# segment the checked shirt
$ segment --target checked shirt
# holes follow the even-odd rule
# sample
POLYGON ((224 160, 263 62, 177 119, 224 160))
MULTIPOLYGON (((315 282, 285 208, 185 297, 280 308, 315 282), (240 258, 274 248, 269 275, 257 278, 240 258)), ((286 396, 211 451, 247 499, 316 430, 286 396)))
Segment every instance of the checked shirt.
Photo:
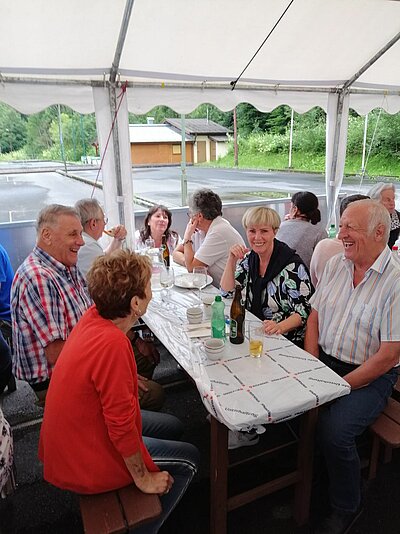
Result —
POLYGON ((74 266, 69 268, 56 260, 40 248, 36 246, 17 271, 11 288, 11 301, 14 351, 13 360, 14 375, 18 378, 24 380, 31 384, 37 384, 51 377, 52 370, 46 358, 44 350, 49 344, 58 339, 66 340, 72 329, 92 303, 87 291, 85 282, 78 269, 74 266))

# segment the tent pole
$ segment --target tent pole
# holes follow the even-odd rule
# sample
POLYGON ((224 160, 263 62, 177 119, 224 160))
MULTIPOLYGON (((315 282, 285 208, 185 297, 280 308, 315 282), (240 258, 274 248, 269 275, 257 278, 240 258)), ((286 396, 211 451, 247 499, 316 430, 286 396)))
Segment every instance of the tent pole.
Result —
POLYGON ((290 130, 289 147, 289 153, 288 168, 291 169, 292 167, 292 149, 293 135, 294 115, 294 110, 292 107, 291 114, 290 130))
POLYGON ((368 120, 368 112, 365 117, 364 129, 363 140, 362 154, 361 173, 361 174, 363 178, 365 174, 365 163, 366 143, 367 136, 368 120))
POLYGON ((181 116, 181 205, 184 206, 187 204, 187 185, 186 164, 186 135, 185 120, 185 116, 183 113, 181 116))
POLYGON ((121 57, 124 45, 132 11, 134 2, 134 0, 127 0, 124 12, 119 35, 114 57, 110 73, 110 82, 113 83, 115 82, 119 67, 121 57))
MULTIPOLYGON (((115 171, 117 194, 118 211, 120 224, 125 225, 125 219, 123 205, 123 198, 122 177, 120 157, 120 149, 118 131, 118 122, 115 120, 112 132, 113 144, 113 151, 115 171)), ((111 116, 111 123, 116 115, 117 106, 116 101, 115 85, 110 83, 108 88, 111 116)))

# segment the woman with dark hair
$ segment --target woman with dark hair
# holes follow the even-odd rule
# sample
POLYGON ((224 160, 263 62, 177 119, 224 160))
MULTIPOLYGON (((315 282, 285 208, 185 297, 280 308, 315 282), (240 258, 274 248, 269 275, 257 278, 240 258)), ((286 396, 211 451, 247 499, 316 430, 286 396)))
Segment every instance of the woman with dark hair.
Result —
POLYGON ((168 414, 141 411, 139 407, 137 370, 133 350, 127 335, 132 325, 145 313, 152 296, 151 285, 151 267, 149 258, 123 249, 110 255, 97 258, 88 273, 88 290, 95 304, 84 314, 67 339, 54 368, 47 396, 43 422, 40 435, 39 456, 44 464, 44 479, 58 487, 83 494, 101 493, 114 490, 134 483, 143 493, 159 494, 163 512, 153 523, 140 527, 138 533, 156 533, 183 495, 196 472, 199 458, 197 449, 191 444, 175 441, 183 431, 182 422, 168 414))
POLYGON ((303 261, 305 265, 309 268, 312 254, 314 249, 318 242, 327 237, 327 232, 318 224, 321 220, 321 214, 319 208, 318 199, 314 193, 305 191, 293 194, 291 201, 291 208, 289 214, 286 216, 279 229, 276 238, 283 242, 296 251, 303 261))
POLYGON ((157 249, 163 246, 168 246, 169 252, 171 256, 179 241, 180 241, 180 238, 177 232, 170 229, 172 221, 172 215, 170 210, 164 205, 155 205, 149 209, 144 221, 143 226, 135 235, 136 241, 138 248, 145 244, 146 240, 150 238, 154 239, 154 245, 157 249))

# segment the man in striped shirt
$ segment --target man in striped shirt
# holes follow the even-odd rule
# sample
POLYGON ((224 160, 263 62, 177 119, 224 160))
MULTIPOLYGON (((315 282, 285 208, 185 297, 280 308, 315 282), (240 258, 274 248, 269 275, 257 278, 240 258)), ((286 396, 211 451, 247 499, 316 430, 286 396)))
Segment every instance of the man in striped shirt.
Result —
POLYGON ((14 355, 13 368, 17 378, 27 381, 35 392, 40 402, 44 401, 53 367, 69 334, 82 315, 90 306, 92 302, 87 292, 85 281, 76 266, 79 248, 85 244, 82 238, 82 227, 78 213, 71 207, 54 204, 43 209, 39 214, 37 224, 37 243, 32 252, 19 267, 14 278, 11 291, 11 303, 14 355))
POLYGON ((331 513, 315 531, 320 534, 340 534, 348 530, 361 512, 360 465, 355 440, 381 413, 396 381, 400 352, 400 268, 387 245, 390 223, 387 210, 374 200, 360 200, 349 205, 341 217, 339 237, 343 242, 344 253, 333 257, 327 264, 315 294, 311 299, 312 311, 308 320, 304 348, 346 379, 351 387, 351 393, 320 409, 317 431, 317 439, 328 470, 331 513))

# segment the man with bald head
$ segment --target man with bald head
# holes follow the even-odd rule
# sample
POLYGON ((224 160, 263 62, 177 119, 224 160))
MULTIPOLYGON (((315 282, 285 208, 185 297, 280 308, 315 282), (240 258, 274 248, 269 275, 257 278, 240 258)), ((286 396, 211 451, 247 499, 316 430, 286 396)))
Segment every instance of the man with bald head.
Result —
POLYGON ((328 470, 331 513, 315 531, 319 534, 341 534, 347 531, 361 512, 360 462, 356 447, 355 440, 382 412, 396 382, 400 351, 400 269, 387 244, 390 227, 390 217, 385 207, 373 200, 360 200, 348 205, 341 218, 339 236, 343 243, 345 253, 334 256, 327 264, 315 294, 311 299, 312 311, 308 320, 304 349, 320 359, 348 382, 352 388, 350 394, 340 398, 320 409, 317 431, 317 439, 328 470))
POLYGON ((43 402, 46 394, 53 367, 70 332, 91 303, 84 280, 76 266, 79 248, 85 244, 82 238, 82 227, 79 216, 75 209, 63 205, 53 204, 41 210, 37 222, 37 242, 32 252, 19 267, 14 278, 11 290, 11 299, 14 357, 13 366, 16 377, 28 382, 37 395, 39 402, 43 402))

